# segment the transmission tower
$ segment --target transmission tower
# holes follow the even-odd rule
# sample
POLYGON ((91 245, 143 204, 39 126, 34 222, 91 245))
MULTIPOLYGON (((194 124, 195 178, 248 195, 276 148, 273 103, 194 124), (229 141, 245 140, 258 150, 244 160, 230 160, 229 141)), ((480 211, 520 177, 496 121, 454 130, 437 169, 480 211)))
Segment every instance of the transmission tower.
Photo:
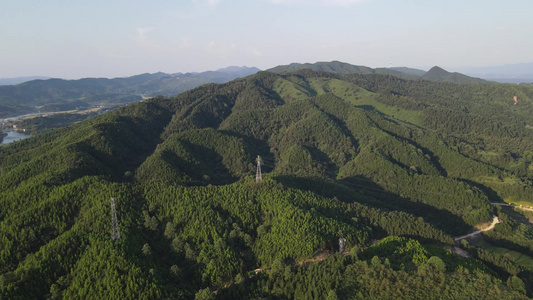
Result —
POLYGON ((259 155, 258 155, 256 160, 257 162, 256 179, 256 183, 258 182, 262 182, 261 165, 261 159, 259 155))
POLYGON ((339 239, 339 253, 343 253, 344 252, 346 239, 341 237, 339 239))
POLYGON ((119 229, 117 216, 116 212, 116 208, 114 198, 111 198, 111 220, 112 224, 111 231, 111 238, 113 241, 118 240, 121 238, 119 229))

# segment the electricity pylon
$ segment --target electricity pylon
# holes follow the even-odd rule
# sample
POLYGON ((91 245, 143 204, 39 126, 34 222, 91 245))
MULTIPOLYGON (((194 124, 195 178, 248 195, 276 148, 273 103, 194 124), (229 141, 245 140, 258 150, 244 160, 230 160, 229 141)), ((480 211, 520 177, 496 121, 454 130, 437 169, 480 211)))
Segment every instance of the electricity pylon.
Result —
POLYGON ((259 155, 258 155, 256 160, 257 162, 256 179, 256 183, 258 182, 262 182, 261 164, 261 159, 259 155))
POLYGON ((113 241, 121 239, 118 223, 118 219, 117 217, 115 203, 114 198, 111 198, 111 220, 112 224, 111 231, 111 238, 113 241))
POLYGON ((343 253, 344 252, 346 239, 341 237, 339 239, 339 253, 343 253))

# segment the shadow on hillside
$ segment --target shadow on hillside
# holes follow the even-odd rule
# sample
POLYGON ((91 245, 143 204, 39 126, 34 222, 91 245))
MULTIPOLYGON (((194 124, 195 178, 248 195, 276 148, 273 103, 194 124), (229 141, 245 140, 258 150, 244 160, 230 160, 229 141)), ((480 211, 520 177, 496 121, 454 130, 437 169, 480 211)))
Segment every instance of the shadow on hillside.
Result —
POLYGON ((479 189, 487 195, 489 202, 501 202, 503 203, 504 201, 493 189, 482 184, 475 182, 471 180, 464 179, 460 179, 458 178, 457 180, 461 181, 479 189))
POLYGON ((354 105, 355 107, 360 108, 364 110, 377 113, 383 116, 384 116, 384 114, 377 110, 376 109, 374 106, 370 105, 354 105))
POLYGON ((345 122, 336 116, 330 113, 329 113, 320 107, 319 105, 315 104, 318 109, 323 113, 341 130, 343 134, 349 138, 351 145, 354 149, 359 149, 360 145, 358 141, 354 136, 347 126, 345 122))
POLYGON ((258 154, 263 161, 261 169, 263 173, 269 173, 274 169, 276 164, 274 155, 271 151, 269 144, 265 141, 249 136, 244 135, 234 131, 228 130, 218 130, 228 136, 233 136, 239 138, 243 140, 247 148, 247 152, 253 154, 253 161, 250 161, 255 167, 256 163, 256 158, 258 154))
POLYGON ((362 176, 350 177, 339 181, 331 182, 326 182, 322 179, 296 177, 289 175, 282 175, 275 178, 275 179, 285 185, 292 188, 308 190, 325 197, 331 198, 335 197, 341 201, 348 203, 357 202, 367 206, 381 209, 387 211, 402 211, 413 215, 417 217, 421 217, 429 223, 446 233, 455 236, 467 232, 473 228, 470 225, 466 224, 463 219, 446 210, 436 208, 423 203, 411 201, 389 192, 380 187, 369 179, 362 176))
POLYGON ((162 151, 160 158, 162 162, 146 166, 143 170, 143 176, 144 180, 152 181, 159 181, 187 185, 205 185, 209 184, 218 185, 229 184, 238 180, 226 166, 222 162, 222 156, 212 149, 184 141, 180 141, 186 150, 186 153, 177 153, 173 151, 167 150, 162 151), (170 173, 168 169, 160 168, 160 165, 169 165, 172 171, 170 173))
POLYGON ((425 155, 429 155, 431 161, 433 165, 438 171, 442 176, 447 177, 447 172, 444 167, 440 164, 440 158, 436 155, 429 149, 425 147, 422 146, 415 141, 396 134, 396 133, 386 130, 380 127, 376 124, 380 130, 394 137, 399 140, 403 141, 413 146, 417 149, 420 149, 423 153, 425 155))
POLYGON ((177 167, 183 172, 199 182, 203 182, 207 184, 221 185, 233 183, 239 179, 234 177, 232 173, 223 163, 223 157, 213 149, 185 141, 181 141, 185 146, 192 160, 187 160, 182 157, 177 157, 176 163, 178 161, 177 167))
POLYGON ((329 176, 327 177, 333 178, 339 171, 339 167, 331 160, 330 156, 316 147, 304 146, 303 146, 311 155, 312 160, 318 165, 321 165, 324 169, 324 175, 329 176))
POLYGON ((473 227, 465 223, 463 219, 447 210, 438 208, 419 202, 415 202, 385 190, 370 179, 363 176, 353 176, 342 179, 341 183, 357 192, 373 199, 374 205, 378 205, 378 207, 384 207, 391 210, 397 210, 406 212, 414 215, 418 217, 423 217, 427 222, 431 224, 452 236, 466 232, 473 227))
POLYGON ((483 238, 486 242, 494 246, 498 247, 512 250, 528 256, 533 257, 533 250, 532 250, 527 247, 519 245, 511 241, 502 239, 492 238, 485 235, 484 234, 483 238))

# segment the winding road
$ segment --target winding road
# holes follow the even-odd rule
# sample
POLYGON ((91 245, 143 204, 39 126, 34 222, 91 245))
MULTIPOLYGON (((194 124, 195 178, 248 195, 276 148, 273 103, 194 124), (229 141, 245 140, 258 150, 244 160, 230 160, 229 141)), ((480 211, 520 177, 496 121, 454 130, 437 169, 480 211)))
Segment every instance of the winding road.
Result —
POLYGON ((533 208, 520 205, 517 205, 505 203, 489 203, 492 205, 496 205, 503 206, 514 207, 523 210, 529 211, 533 211, 533 208))
MULTIPOLYGON (((487 227, 471 233, 453 239, 457 241, 474 236, 483 232, 491 230, 495 227, 496 224, 501 223, 501 221, 498 217, 494 216, 492 223, 487 227)), ((504 206, 516 208, 527 211, 533 211, 533 208, 525 206, 519 205, 510 204, 508 203, 495 202, 489 204, 493 205, 504 206)))
POLYGON ((457 241, 474 236, 486 231, 492 230, 495 226, 496 224, 501 223, 501 220, 496 216, 494 216, 493 219, 492 223, 489 226, 468 234, 454 238, 455 241, 457 241))

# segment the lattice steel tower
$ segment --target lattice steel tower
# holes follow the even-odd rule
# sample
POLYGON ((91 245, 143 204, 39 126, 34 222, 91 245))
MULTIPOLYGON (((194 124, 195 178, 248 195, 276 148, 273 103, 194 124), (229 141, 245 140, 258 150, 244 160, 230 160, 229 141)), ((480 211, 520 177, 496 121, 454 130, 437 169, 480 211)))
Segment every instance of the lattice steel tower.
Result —
POLYGON ((341 237, 339 239, 339 253, 343 253, 344 252, 346 239, 341 237))
POLYGON ((111 220, 112 224, 111 231, 111 238, 113 241, 121 239, 118 223, 117 215, 116 212, 116 208, 114 198, 111 198, 111 220))
POLYGON ((258 155, 256 160, 257 162, 256 178, 256 182, 262 182, 261 165, 261 159, 259 155, 258 155))

